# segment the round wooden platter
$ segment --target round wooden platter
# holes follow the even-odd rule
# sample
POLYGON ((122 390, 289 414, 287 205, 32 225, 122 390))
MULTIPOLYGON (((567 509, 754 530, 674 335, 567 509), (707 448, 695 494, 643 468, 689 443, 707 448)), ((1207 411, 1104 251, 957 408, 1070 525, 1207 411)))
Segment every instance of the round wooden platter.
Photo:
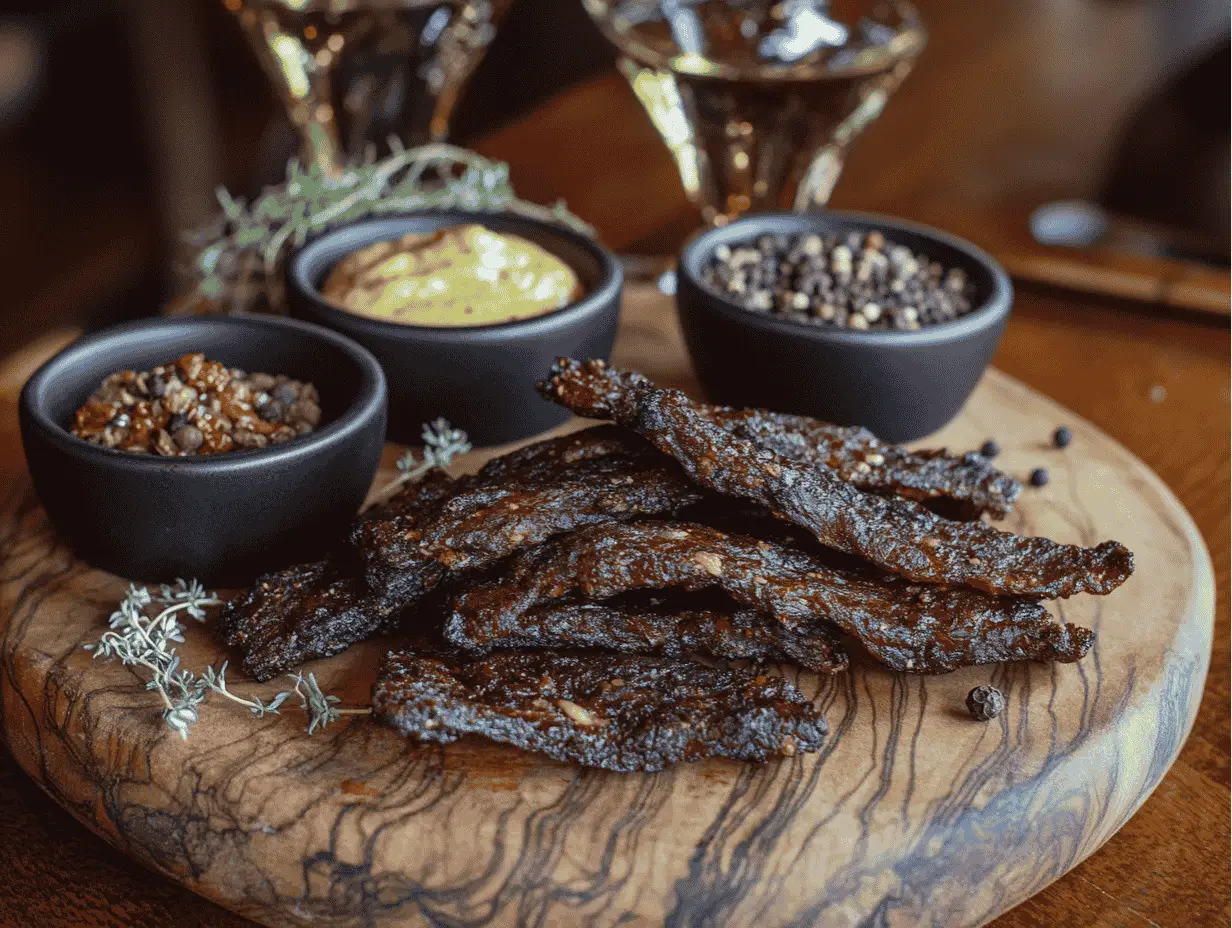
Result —
MULTIPOLYGON (((128 668, 93 659, 81 645, 97 639, 126 582, 82 565, 55 539, 27 484, 9 488, 0 517, 0 724, 13 755, 50 795, 123 852, 228 907, 270 926, 521 925, 980 925, 1047 885, 1102 845, 1146 799, 1178 752, 1196 711, 1210 654, 1214 593, 1209 557, 1189 517, 1159 479, 1114 441, 1021 384, 992 370, 957 421, 927 443, 966 448, 996 435, 1005 449, 998 463, 1017 475, 1046 464, 1053 481, 1043 490, 1027 489, 1008 529, 1086 544, 1116 537, 1136 552, 1137 572, 1109 598, 1079 597, 1056 605, 1056 612, 1099 633, 1093 651, 1078 665, 1011 665, 970 669, 935 678, 893 674, 859 658, 848 673, 825 679, 779 667, 822 707, 832 732, 822 751, 758 766, 713 760, 648 775, 585 770, 482 742, 420 747, 365 717, 351 717, 309 737, 296 710, 261 719, 214 697, 186 742, 161 723, 158 701, 128 668), (973 722, 963 708, 969 688, 990 681, 1007 693, 1008 711, 993 723, 973 722), (1073 428, 1074 444, 1063 453, 1049 447, 1050 432, 1062 421, 1073 428)), ((667 302, 638 291, 628 300, 617 360, 672 385, 692 386, 667 302)), ((384 641, 371 642, 308 668, 349 706, 364 706, 384 641)), ((180 651, 190 669, 232 658, 207 625, 191 627, 180 651)), ((271 695, 280 685, 257 685, 232 672, 232 690, 271 695)))

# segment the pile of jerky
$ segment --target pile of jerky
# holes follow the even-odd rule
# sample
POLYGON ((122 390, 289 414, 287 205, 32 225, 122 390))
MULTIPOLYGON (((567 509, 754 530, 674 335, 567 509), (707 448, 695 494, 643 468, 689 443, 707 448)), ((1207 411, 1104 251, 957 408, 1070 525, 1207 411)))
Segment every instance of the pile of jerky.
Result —
POLYGON ((943 673, 968 665, 1020 660, 1075 662, 1091 648, 1091 631, 1057 621, 1040 602, 1047 598, 1110 593, 1132 573, 1132 554, 1116 542, 1085 548, 1001 532, 981 518, 1006 516, 1021 486, 979 455, 907 450, 880 441, 866 431, 784 414, 709 406, 598 361, 560 360, 539 388, 543 396, 603 425, 521 448, 458 480, 438 470, 360 518, 342 549, 328 560, 266 575, 224 609, 223 630, 259 681, 387 630, 416 636, 414 646, 388 654, 373 692, 374 714, 417 740, 447 743, 472 734, 580 764, 622 771, 650 771, 712 755, 753 761, 817 750, 827 733, 823 717, 796 686, 770 671, 791 663, 819 674, 845 670, 849 653, 860 652, 898 672, 943 673))

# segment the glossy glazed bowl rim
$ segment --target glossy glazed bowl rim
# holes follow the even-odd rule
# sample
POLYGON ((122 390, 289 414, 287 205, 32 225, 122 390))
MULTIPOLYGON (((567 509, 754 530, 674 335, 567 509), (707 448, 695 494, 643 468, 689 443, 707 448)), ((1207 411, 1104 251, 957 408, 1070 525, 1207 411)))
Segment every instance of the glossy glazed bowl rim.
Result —
MULTIPOLYGON (((685 243, 679 255, 677 273, 706 298, 703 303, 706 308, 759 329, 819 342, 849 343, 854 346, 883 347, 920 347, 956 341, 998 324, 1011 310, 1013 290, 1008 273, 992 256, 971 242, 933 227, 877 213, 834 210, 819 210, 806 213, 786 211, 749 214, 725 226, 701 230, 685 243), (891 236, 896 232, 905 232, 940 243, 957 251, 973 264, 982 267, 991 277, 992 289, 980 306, 961 318, 915 330, 878 330, 862 331, 823 326, 812 326, 753 312, 711 289, 702 281, 698 272, 703 261, 717 246, 713 241, 732 235, 732 230, 747 226, 754 227, 763 220, 792 220, 801 232, 823 230, 829 218, 868 227, 867 231, 879 231, 891 236)), ((752 231, 742 242, 754 239, 762 232, 752 231)), ((920 247, 912 250, 927 253, 927 248, 920 247)))
POLYGON ((151 473, 183 471, 194 474, 229 474, 273 465, 280 466, 298 463, 351 438, 367 427, 386 403, 386 384, 383 369, 370 352, 344 335, 307 321, 253 314, 249 315, 144 318, 89 334, 68 345, 38 368, 23 386, 18 406, 57 449, 117 469, 151 473), (134 333, 156 333, 165 328, 169 336, 175 330, 196 325, 294 330, 341 349, 359 365, 361 380, 355 396, 339 415, 320 429, 276 445, 204 456, 169 457, 128 452, 99 446, 78 438, 49 416, 44 398, 52 380, 101 346, 119 342, 134 333))
MULTIPOLYGON (((615 256, 596 239, 557 223, 507 212, 475 212, 454 210, 427 210, 368 217, 338 226, 322 233, 294 251, 287 265, 287 286, 312 303, 316 312, 343 328, 376 337, 414 337, 422 340, 453 342, 466 339, 493 340, 533 337, 597 312, 619 297, 623 284, 623 269, 615 256), (525 319, 474 326, 427 326, 383 321, 339 308, 323 296, 317 284, 308 277, 305 267, 308 258, 332 238, 351 230, 381 223, 438 218, 450 220, 446 225, 451 227, 494 217, 514 223, 543 229, 570 239, 593 257, 599 268, 599 283, 579 298, 557 309, 525 319)), ((536 242, 576 272, 575 264, 542 243, 536 242)), ((391 240, 382 238, 368 243, 391 240)))

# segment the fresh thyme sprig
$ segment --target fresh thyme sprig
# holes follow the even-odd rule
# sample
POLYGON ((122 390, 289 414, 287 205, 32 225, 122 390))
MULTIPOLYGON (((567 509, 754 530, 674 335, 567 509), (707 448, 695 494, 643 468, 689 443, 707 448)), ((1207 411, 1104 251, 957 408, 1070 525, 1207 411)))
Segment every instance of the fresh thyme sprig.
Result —
POLYGON ((229 691, 225 679, 227 664, 225 660, 217 672, 210 665, 202 672, 202 678, 210 690, 249 709, 257 718, 269 714, 279 714, 279 709, 288 698, 294 695, 299 698, 301 710, 305 712, 309 720, 308 734, 314 734, 317 727, 324 728, 344 715, 370 715, 370 708, 342 709, 337 708, 340 698, 322 691, 313 672, 286 674, 294 683, 293 690, 279 692, 268 704, 255 696, 248 700, 229 691))
POLYGON ((206 619, 205 609, 221 603, 197 581, 178 580, 174 586, 162 585, 156 593, 131 584, 127 594, 109 620, 109 628, 96 643, 82 646, 97 658, 118 659, 125 665, 144 667, 152 674, 145 688, 157 692, 163 701, 163 721, 186 740, 199 715, 198 708, 211 692, 244 706, 259 717, 277 713, 290 696, 296 695, 309 721, 309 735, 344 715, 369 714, 370 708, 337 709, 338 697, 323 693, 313 674, 288 674, 295 684, 292 690, 280 692, 267 702, 256 696, 246 698, 229 691, 226 680, 227 661, 217 670, 208 665, 199 677, 182 667, 174 645, 185 642, 179 616, 184 613, 200 623, 206 619), (162 607, 151 617, 152 606, 162 607))
POLYGON ((422 432, 423 446, 422 457, 417 458, 411 449, 406 450, 396 463, 400 474, 378 491, 374 502, 383 502, 391 496, 405 483, 418 481, 435 468, 446 469, 455 457, 470 451, 472 446, 465 431, 454 428, 445 418, 439 418, 423 426, 422 432))
POLYGON ((133 585, 109 619, 109 628, 96 644, 86 644, 85 649, 94 651, 94 657, 117 658, 125 665, 145 667, 152 675, 145 688, 158 693, 164 705, 163 717, 169 726, 186 738, 188 730, 198 719, 197 707, 205 700, 206 689, 191 671, 181 668, 174 644, 185 641, 178 614, 183 613, 200 622, 206 619, 205 608, 218 604, 219 600, 205 591, 197 581, 178 580, 175 586, 162 585, 158 593, 133 585), (146 611, 152 605, 163 606, 152 618, 146 611))
POLYGON ((251 205, 220 188, 217 194, 222 213, 210 224, 189 235, 188 243, 196 249, 192 262, 196 298, 219 309, 233 312, 253 309, 262 298, 275 312, 282 309, 282 268, 289 251, 330 228, 362 218, 424 210, 460 210, 479 213, 507 212, 553 222, 591 235, 594 231, 561 203, 546 207, 516 198, 510 181, 508 165, 455 146, 434 143, 406 150, 396 138, 390 140, 391 154, 382 160, 351 167, 334 174, 324 172, 317 164, 305 169, 292 159, 283 184, 267 188, 251 205))

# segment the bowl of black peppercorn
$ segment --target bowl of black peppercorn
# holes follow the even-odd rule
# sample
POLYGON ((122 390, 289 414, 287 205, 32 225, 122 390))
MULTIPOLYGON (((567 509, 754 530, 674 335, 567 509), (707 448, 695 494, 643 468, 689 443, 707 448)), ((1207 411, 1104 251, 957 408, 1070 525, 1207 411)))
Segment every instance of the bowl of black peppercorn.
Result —
POLYGON ((677 311, 693 364, 709 401, 725 405, 760 407, 807 415, 838 424, 865 426, 885 440, 899 442, 924 437, 952 420, 970 396, 999 344, 1012 304, 1012 286, 1003 268, 980 248, 943 231, 881 215, 822 211, 752 215, 696 235, 680 253, 677 278, 677 311))
POLYGON ((61 539, 90 565, 141 583, 195 578, 211 586, 241 586, 261 572, 318 557, 342 539, 371 487, 384 445, 387 400, 384 373, 372 354, 340 334, 306 322, 269 316, 204 316, 185 318, 147 318, 90 334, 68 346, 34 373, 24 387, 18 405, 23 447, 36 494, 61 539), (313 386, 319 397, 312 428, 283 442, 207 454, 181 455, 182 447, 149 454, 101 445, 78 437, 81 421, 75 417, 108 377, 122 371, 143 372, 194 353, 242 372, 273 372, 313 386))

